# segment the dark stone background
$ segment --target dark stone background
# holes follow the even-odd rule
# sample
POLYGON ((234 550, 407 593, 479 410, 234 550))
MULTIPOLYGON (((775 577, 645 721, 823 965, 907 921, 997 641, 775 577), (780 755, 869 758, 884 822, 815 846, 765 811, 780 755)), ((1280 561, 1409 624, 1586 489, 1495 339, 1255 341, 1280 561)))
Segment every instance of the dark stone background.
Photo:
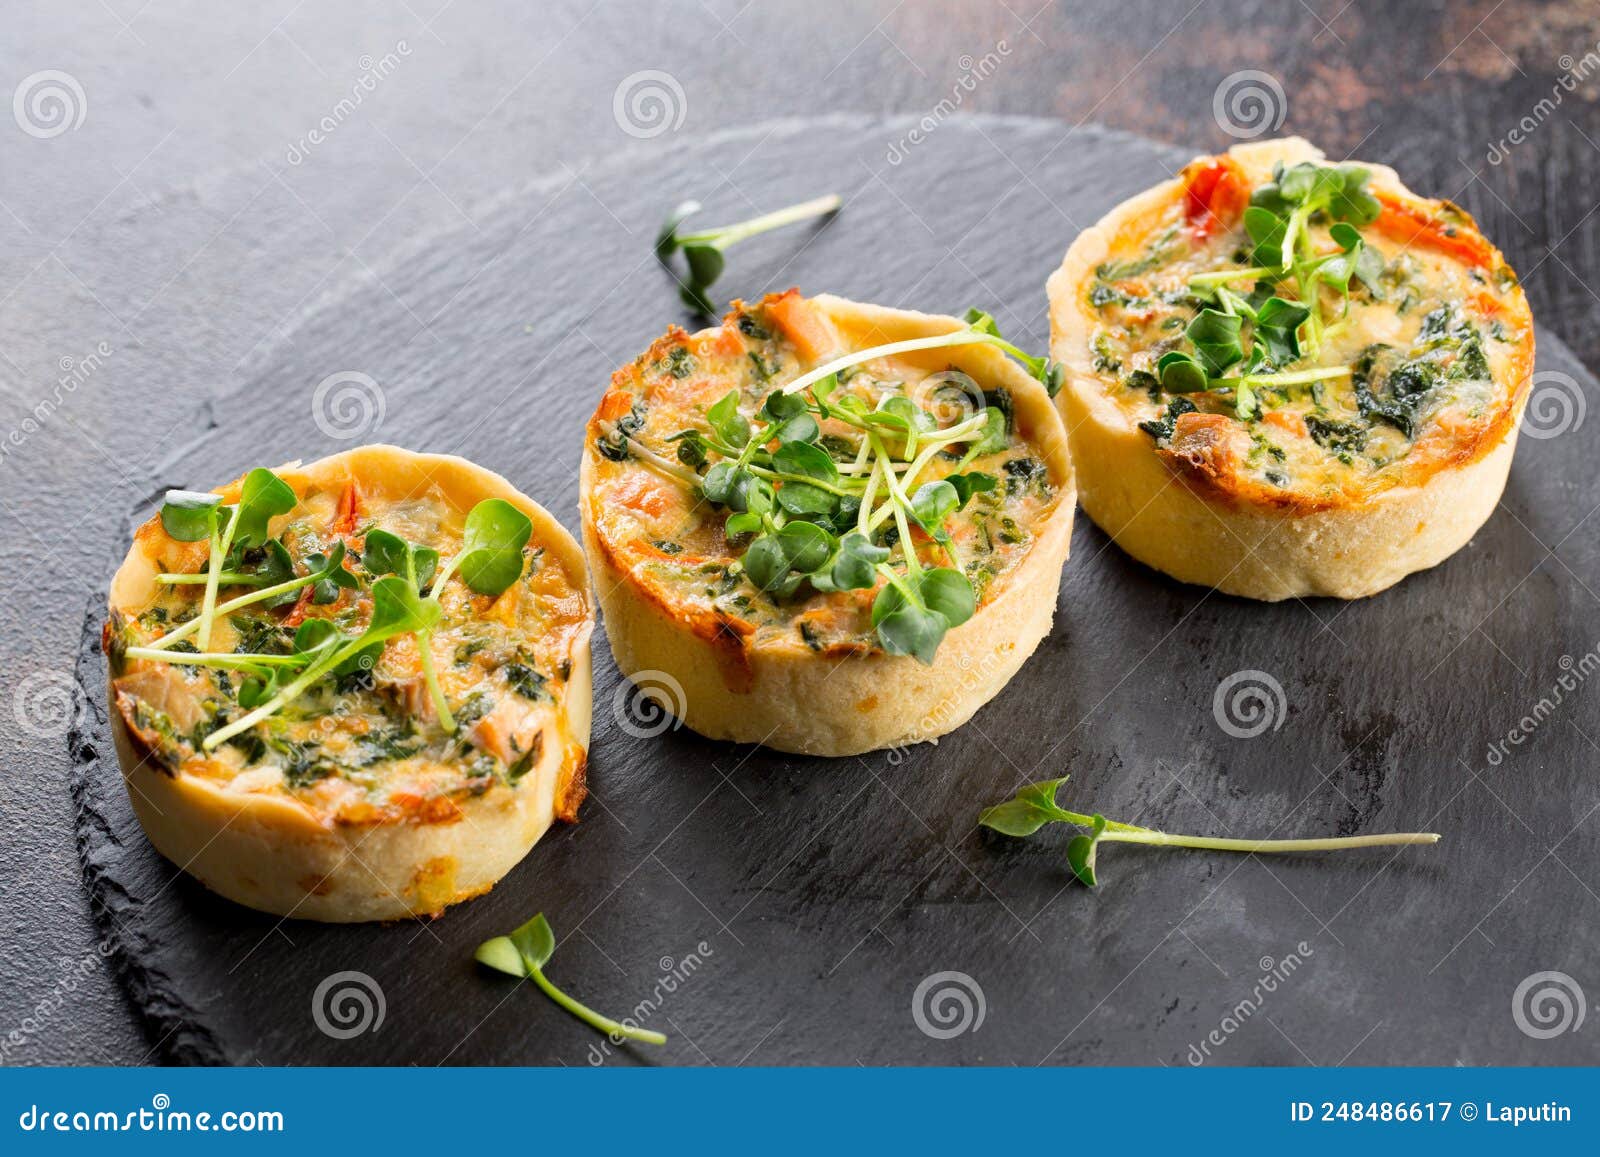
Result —
MULTIPOLYGON (((0 1025, 7 1063, 133 1062, 165 1055, 98 956, 75 832, 67 740, 40 703, 70 683, 84 615, 121 550, 130 513, 163 485, 187 482, 188 449, 210 433, 199 407, 237 394, 329 322, 328 306, 359 293, 406 298, 385 276, 447 232, 471 238, 536 180, 555 214, 588 198, 590 168, 628 150, 655 163, 694 137, 825 112, 924 114, 953 93, 971 58, 1007 45, 1002 65, 962 97, 962 112, 1039 114, 1130 129, 1197 151, 1229 144, 1212 111, 1222 78, 1246 68, 1270 71, 1286 91, 1285 130, 1398 167, 1415 186, 1466 204, 1525 277, 1537 318, 1592 365, 1598 356, 1595 228, 1599 77, 1590 76, 1496 166, 1486 155, 1600 37, 1590 4, 1086 4, 1032 11, 1033 4, 483 4, 262 5, 251 10, 110 0, 102 6, 5 5, 0 71, 6 91, 44 68, 70 72, 86 95, 81 127, 39 140, 0 116, 0 378, 8 475, 0 493, 5 582, 0 594, 3 857, 0 1025), (612 114, 619 81, 647 68, 670 72, 684 90, 682 127, 649 141, 629 138, 612 114), (403 39, 409 53, 327 140, 294 165, 287 153, 363 73, 362 57, 392 53, 403 39), (70 391, 57 383, 87 359, 94 368, 70 391), (59 399, 30 429, 37 406, 59 399)), ((1505 1022, 1510 982, 1541 966, 1574 973, 1593 958, 1594 840, 1584 832, 1593 705, 1582 701, 1499 773, 1526 779, 1559 764, 1566 789, 1547 809, 1504 811, 1493 783, 1459 772, 1473 809, 1491 817, 1478 846, 1453 851, 1498 865, 1457 909, 1404 911, 1391 953, 1404 956, 1404 923, 1447 922, 1463 990, 1482 994, 1460 1023, 1505 1022), (1530 939, 1571 955, 1527 962, 1520 947, 1530 939)), ((1567 631, 1592 613, 1581 459, 1568 481, 1538 487, 1541 504, 1502 511, 1547 548, 1534 574, 1485 574, 1488 604, 1457 602, 1399 624, 1440 656, 1468 650, 1462 679, 1494 688, 1494 713, 1448 720, 1460 741, 1430 752, 1405 744, 1355 762, 1377 775, 1419 763, 1448 770, 1472 740, 1501 733, 1552 683, 1560 653, 1587 645, 1567 631)), ((1074 953, 1189 952, 1145 894, 1199 886, 1221 866, 1201 859, 1161 870, 1125 851, 1107 873, 1124 887, 1092 898, 1101 919, 1061 949, 1059 985, 1072 989, 1074 953)), ((1254 967, 1254 943, 1196 945, 1191 965, 1233 952, 1188 1017, 1209 1024, 1254 967)), ((1356 1009, 1344 1031, 1315 1045, 1315 1061, 1412 1059, 1401 1045, 1355 1054, 1383 1022, 1356 1009)), ((1460 1033, 1462 1060, 1537 1059, 1525 1037, 1460 1033)), ((684 184, 737 212, 737 173, 702 173, 684 184)), ((1300 1060, 1258 1022, 1248 1045, 1254 1060, 1300 1060)), ((1050 869, 1049 856, 1031 852, 996 862, 1018 880, 1050 869)), ((1358 754, 1366 740, 1330 713, 1318 733, 1358 754)), ((1010 186, 1031 193, 1028 158, 974 156, 973 165, 1014 165, 1010 186)), ((1160 786, 1127 778, 1114 803, 1151 805, 1160 786)), ((735 1038, 760 1042, 767 1026, 729 1023, 728 1063, 735 1038)), ((1076 564, 1128 569, 1114 552, 1096 560, 1079 538, 1076 564)), ((592 258, 613 268, 644 253, 622 245, 592 258)), ((827 1006, 822 986, 797 1013, 808 1024, 827 1006)), ((753 253, 774 276, 784 263, 782 246, 753 253)), ((1130 704, 1134 739, 1160 732, 1130 704)), ((862 993, 847 1003, 857 1018, 883 1006, 862 993)), ((1375 683, 1360 702, 1381 713, 1386 690, 1375 683)), ((279 384, 299 407, 312 381, 279 384)), ((1207 777, 1197 793, 1213 804, 1226 790, 1207 777)), ((1144 1060, 1182 1062, 1178 1050, 1152 1048, 1144 1060)), ((1576 1037, 1547 1059, 1581 1059, 1576 1037)), ((582 284, 572 266, 537 275, 582 284)), ((1038 1015, 1055 1025, 1066 1013, 1046 1003, 1038 1015)))

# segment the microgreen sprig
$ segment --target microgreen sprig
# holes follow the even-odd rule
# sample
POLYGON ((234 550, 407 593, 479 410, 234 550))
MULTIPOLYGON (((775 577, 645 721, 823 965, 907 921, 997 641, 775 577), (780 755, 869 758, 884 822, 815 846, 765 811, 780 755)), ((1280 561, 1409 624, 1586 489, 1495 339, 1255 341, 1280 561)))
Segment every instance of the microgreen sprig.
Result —
POLYGON ((1058 393, 1064 380, 1064 367, 1048 358, 1030 355, 1001 337, 992 315, 970 308, 965 315, 966 327, 922 338, 908 339, 846 354, 812 370, 785 384, 782 392, 793 394, 813 386, 844 371, 873 360, 913 352, 975 344, 993 345, 1015 358, 1027 368, 1030 374, 1044 386, 1052 398, 1058 393))
MULTIPOLYGON (((363 564, 374 575, 400 575, 419 597, 442 615, 438 594, 458 570, 464 583, 476 593, 499 596, 522 575, 524 550, 531 536, 532 523, 524 513, 502 499, 485 499, 472 508, 465 521, 462 549, 440 570, 440 554, 434 549, 412 544, 378 527, 368 532, 364 545, 363 564)), ((456 723, 438 679, 431 651, 431 625, 415 632, 420 661, 426 685, 443 729, 448 733, 456 731, 456 723)))
POLYGON ((1352 279, 1374 288, 1382 268, 1382 257, 1365 243, 1357 227, 1376 221, 1381 205, 1367 189, 1368 169, 1350 165, 1331 167, 1302 162, 1291 167, 1276 166, 1272 181, 1255 190, 1242 220, 1251 244, 1249 267, 1198 274, 1189 280, 1189 291, 1206 302, 1184 330, 1193 350, 1170 350, 1159 358, 1155 372, 1164 393, 1219 392, 1233 396, 1236 417, 1244 421, 1259 416, 1255 390, 1262 387, 1283 390, 1351 375, 1350 365, 1289 370, 1296 362, 1316 357, 1332 324, 1323 312, 1323 289, 1336 291, 1347 314, 1352 279), (1316 253, 1308 228, 1314 219, 1327 220, 1337 252, 1316 253), (1231 287, 1246 280, 1256 285, 1248 295, 1231 287), (1249 341, 1244 340, 1244 324, 1249 323, 1249 341))
MULTIPOLYGON (((225 602, 214 608, 217 617, 224 617, 250 606, 262 603, 276 605, 287 596, 291 598, 302 588, 323 582, 329 582, 342 586, 355 579, 343 567, 345 548, 343 542, 338 542, 324 555, 316 556, 319 565, 303 575, 292 577, 225 602)), ((149 644, 147 650, 165 652, 199 632, 200 620, 196 618, 178 626, 149 644)))
POLYGON ((1084 885, 1097 885, 1096 858, 1100 843, 1123 843, 1257 854, 1330 851, 1379 846, 1435 844, 1441 837, 1434 833, 1393 833, 1331 838, 1249 840, 1178 835, 1109 820, 1102 815, 1068 811, 1056 806, 1057 792, 1070 776, 1025 785, 1012 799, 981 811, 979 824, 1009 836, 1028 837, 1050 823, 1063 823, 1089 829, 1088 833, 1075 835, 1068 844, 1067 859, 1074 874, 1084 885))
POLYGON ((427 630, 437 623, 441 610, 435 601, 421 599, 410 582, 389 575, 372 583, 372 611, 366 628, 357 636, 345 637, 330 622, 319 638, 309 643, 309 653, 315 656, 295 678, 265 702, 238 719, 210 733, 201 743, 207 752, 275 714, 317 681, 349 660, 358 659, 363 653, 372 657, 384 642, 399 635, 427 630))
POLYGON ((740 563, 745 578, 776 601, 793 598, 805 588, 824 593, 878 587, 870 617, 879 643, 886 652, 931 664, 945 635, 972 617, 977 598, 946 523, 976 495, 998 489, 996 476, 966 469, 977 457, 1007 448, 1010 420, 1001 408, 984 403, 975 413, 947 427, 903 393, 886 393, 873 407, 855 393, 840 393, 840 374, 862 364, 908 352, 975 344, 993 345, 1019 359, 1040 382, 1060 388, 1061 369, 1048 359, 1030 356, 1001 337, 990 315, 972 309, 966 326, 949 333, 874 347, 837 359, 770 392, 753 418, 740 412, 740 391, 732 390, 705 410, 705 429, 690 428, 673 435, 678 462, 667 461, 617 423, 604 436, 626 443, 629 452, 653 468, 700 491, 707 500, 729 510, 724 533, 731 539, 751 536, 740 563), (860 433, 859 445, 841 460, 823 444, 820 422, 833 420, 860 433), (940 453, 957 457, 956 469, 945 478, 922 480, 923 473, 940 453), (928 567, 919 556, 916 532, 925 537, 948 565, 928 567), (893 538, 878 538, 892 520, 893 538))
POLYGON ((170 491, 160 514, 164 529, 182 542, 209 538, 211 549, 206 575, 160 575, 158 580, 175 584, 206 578, 208 593, 224 583, 264 586, 213 607, 210 621, 204 613, 144 646, 122 647, 122 658, 242 671, 247 677, 238 698, 249 713, 208 734, 201 746, 208 751, 272 716, 323 677, 371 668, 390 639, 406 634, 416 635, 423 676, 445 732, 454 732, 456 724, 437 678, 430 647, 431 632, 444 614, 437 595, 455 574, 475 593, 498 596, 520 578, 533 523, 521 510, 501 499, 487 499, 475 505, 466 517, 461 550, 441 568, 439 551, 410 543, 377 526, 364 536, 362 563, 372 576, 372 609, 366 629, 347 637, 327 618, 306 618, 298 624, 291 654, 221 653, 205 649, 211 621, 259 603, 278 607, 312 586, 312 604, 332 603, 343 589, 360 589, 361 580, 344 566, 346 545, 337 539, 326 552, 306 555, 307 573, 297 576, 284 544, 267 536, 268 519, 293 510, 298 501, 286 484, 268 471, 258 469, 247 475, 237 506, 223 506, 217 494, 170 491), (235 550, 262 548, 262 560, 255 571, 242 571, 225 565, 235 550), (177 649, 194 635, 199 648, 177 649))
POLYGON ((719 278, 725 267, 725 251, 733 244, 767 231, 836 212, 842 203, 838 194, 830 194, 732 225, 690 233, 679 233, 680 227, 687 218, 702 209, 700 203, 692 200, 681 203, 669 214, 658 233, 655 245, 656 257, 666 265, 675 251, 682 251, 687 269, 687 278, 680 278, 680 296, 688 307, 703 315, 714 315, 716 311, 708 295, 711 285, 719 278))
POLYGON ((217 593, 233 547, 246 548, 263 546, 267 542, 269 518, 291 512, 299 501, 292 488, 271 470, 257 467, 245 476, 237 504, 224 507, 220 496, 188 491, 170 491, 161 512, 162 524, 170 536, 181 541, 209 540, 209 561, 197 631, 199 650, 207 649, 216 612, 217 593))
POLYGON ((529 978, 553 1001, 568 1012, 608 1035, 656 1045, 666 1044, 667 1037, 662 1033, 624 1024, 598 1013, 563 993, 544 975, 544 968, 554 954, 556 945, 553 930, 542 913, 507 935, 497 937, 480 944, 473 957, 485 966, 518 978, 529 978))

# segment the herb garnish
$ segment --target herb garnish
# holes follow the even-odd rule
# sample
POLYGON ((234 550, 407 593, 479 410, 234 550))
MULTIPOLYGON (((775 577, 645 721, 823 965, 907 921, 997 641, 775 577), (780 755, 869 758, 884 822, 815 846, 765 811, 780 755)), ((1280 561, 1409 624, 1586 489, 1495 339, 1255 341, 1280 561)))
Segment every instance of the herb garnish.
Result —
POLYGON ((841 373, 867 362, 908 352, 976 344, 994 345, 1015 357, 1051 392, 1060 387, 1062 368, 1048 359, 1033 357, 1001 337, 991 316, 972 309, 962 329, 861 350, 822 365, 768 393, 753 422, 739 411, 740 391, 732 390, 705 411, 706 430, 694 428, 676 433, 677 463, 656 454, 614 425, 604 437, 623 437, 639 460, 696 489, 729 512, 724 532, 730 540, 751 535, 740 565, 745 578, 776 601, 792 598, 806 585, 820 593, 880 587, 870 617, 882 649, 930 665, 946 633, 972 617, 978 600, 945 523, 976 494, 998 488, 996 476, 966 469, 977 457, 1006 449, 1009 413, 983 395, 980 410, 946 428, 903 393, 886 394, 873 409, 854 393, 839 394, 841 373), (818 422, 831 418, 859 432, 859 441, 824 447, 818 422), (918 483, 923 471, 939 454, 958 457, 951 476, 918 483), (913 526, 949 563, 929 568, 920 558, 913 526))
POLYGON ((545 977, 543 969, 553 955, 556 946, 553 931, 542 913, 507 935, 496 937, 481 944, 473 956, 481 964, 512 976, 530 979, 552 1000, 572 1014, 607 1035, 658 1045, 666 1044, 667 1037, 661 1033, 624 1024, 599 1014, 560 991, 545 977))
POLYGON ((1242 219, 1251 243, 1250 266, 1192 276, 1187 289, 1204 303, 1184 331, 1192 350, 1168 350, 1155 365, 1161 388, 1170 395, 1220 391, 1232 395, 1236 417, 1245 422, 1259 416, 1256 388, 1285 389, 1350 375, 1350 365, 1289 369, 1295 363, 1316 357, 1333 322, 1323 314, 1323 289, 1337 292, 1347 315, 1352 279, 1376 290, 1383 266, 1381 257, 1365 243, 1356 226, 1370 225, 1380 214, 1380 203, 1366 188, 1369 170, 1353 165, 1330 167, 1303 162, 1290 167, 1275 166, 1273 180, 1254 191, 1242 219), (1330 222, 1329 235, 1339 249, 1321 255, 1314 250, 1308 227, 1313 220, 1330 222), (1242 282, 1255 283, 1253 291, 1245 295, 1231 287, 1242 282))
POLYGON ((238 503, 224 507, 220 495, 186 491, 169 491, 160 516, 168 535, 180 541, 208 540, 210 549, 205 589, 197 627, 199 650, 206 650, 216 611, 217 592, 224 572, 237 568, 233 551, 266 545, 269 518, 291 512, 299 501, 292 488, 271 470, 257 467, 244 476, 238 503))
MULTIPOLYGON (((419 596, 438 610, 435 620, 443 614, 437 595, 458 568, 465 584, 477 593, 498 596, 520 577, 523 566, 523 551, 532 533, 532 523, 523 512, 502 499, 486 499, 475 505, 466 518, 462 549, 433 579, 441 557, 435 549, 411 545, 392 533, 377 528, 369 532, 364 545, 363 564, 373 574, 400 574, 419 596)), ((453 733, 457 727, 438 681, 431 651, 431 625, 416 632, 419 657, 428 691, 445 733, 453 733)))
POLYGON ((1066 823, 1090 830, 1072 837, 1066 854, 1074 875, 1089 887, 1097 883, 1095 865, 1098 848, 1101 843, 1125 843, 1246 853, 1281 853, 1327 851, 1376 846, 1434 844, 1441 838, 1436 833, 1392 833, 1334 838, 1254 840, 1178 835, 1109 820, 1097 813, 1088 815, 1064 810, 1056 805, 1056 794, 1069 777, 1032 783, 1019 790, 1013 799, 980 812, 979 824, 1010 836, 1028 837, 1049 823, 1066 823))
MULTIPOLYGON (((123 658, 240 671, 246 676, 237 698, 248 713, 206 735, 201 745, 207 752, 275 714, 320 679, 350 675, 372 668, 388 640, 404 634, 416 634, 420 665, 443 730, 452 734, 457 728, 437 678, 429 644, 433 628, 444 617, 438 594, 455 573, 475 593, 498 597, 521 577, 533 524, 523 512, 502 499, 487 499, 474 506, 466 517, 461 550, 441 568, 439 553, 375 526, 366 532, 361 562, 372 581, 372 609, 365 630, 348 637, 328 618, 306 618, 294 632, 291 650, 257 651, 277 631, 256 623, 236 652, 217 653, 206 650, 211 622, 252 605, 280 606, 310 585, 314 604, 335 602, 341 590, 359 590, 362 581, 345 566, 345 541, 305 557, 306 574, 294 576, 294 563, 280 540, 266 538, 269 518, 292 511, 299 502, 292 489, 270 471, 258 468, 246 476, 237 506, 222 506, 219 494, 170 491, 160 517, 169 535, 182 541, 211 540, 206 583, 210 609, 146 645, 122 648, 123 658), (215 606, 215 588, 225 583, 270 584, 215 606), (262 561, 254 572, 238 571, 240 551, 262 549, 262 561)), ((200 576, 158 575, 168 583, 191 582, 200 576)))
POLYGON ((702 209, 699 202, 690 200, 679 204, 665 220, 656 239, 655 254, 666 265, 675 251, 682 251, 687 268, 687 278, 679 278, 680 296, 686 305, 700 314, 710 316, 716 313, 707 291, 721 274, 725 265, 724 251, 732 245, 763 232, 836 212, 843 201, 836 193, 818 198, 732 225, 685 234, 678 233, 685 219, 702 209))

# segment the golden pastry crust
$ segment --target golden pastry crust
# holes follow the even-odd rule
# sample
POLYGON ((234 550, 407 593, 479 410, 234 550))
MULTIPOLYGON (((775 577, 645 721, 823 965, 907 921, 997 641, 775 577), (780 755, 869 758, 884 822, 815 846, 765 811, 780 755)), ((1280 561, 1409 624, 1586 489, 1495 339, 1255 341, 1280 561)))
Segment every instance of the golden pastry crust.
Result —
MULTIPOLYGON (((894 372, 911 379, 953 369, 987 390, 1009 394, 1017 434, 1047 470, 1049 499, 1032 506, 1022 546, 1007 548, 971 619, 947 633, 931 666, 881 651, 864 627, 873 590, 811 596, 796 606, 770 603, 751 587, 742 607, 697 591, 689 575, 721 573, 738 555, 722 534, 721 523, 683 484, 664 479, 639 462, 614 460, 599 450, 617 420, 647 398, 653 415, 684 400, 701 409, 736 385, 749 346, 737 326, 742 307, 737 302, 725 325, 690 335, 674 329, 616 375, 589 426, 581 477, 581 525, 611 646, 620 669, 644 687, 671 688, 672 709, 693 729, 711 738, 758 743, 781 750, 837 756, 935 739, 959 726, 1005 686, 1051 626, 1074 510, 1073 475, 1059 418, 1041 385, 991 346, 950 347, 897 358, 894 372), (694 357, 697 371, 678 379, 658 371, 674 357, 694 357)), ((793 291, 767 298, 753 308, 798 319, 780 357, 786 367, 774 386, 838 353, 962 328, 957 319, 864 305, 825 295, 805 300, 793 291)), ((672 410, 663 431, 691 412, 672 410)))
MULTIPOLYGON (((273 533, 296 517, 343 539, 356 557, 365 533, 388 515, 424 546, 431 526, 441 547, 454 549, 466 511, 485 498, 504 499, 531 519, 534 558, 517 584, 500 597, 452 594, 432 648, 444 664, 456 631, 499 619, 518 626, 547 625, 539 656, 565 673, 543 685, 540 704, 526 707, 530 755, 514 774, 468 774, 463 763, 474 742, 492 748, 494 712, 462 731, 449 756, 436 756, 433 745, 397 763, 372 763, 297 785, 268 758, 240 754, 231 741, 209 753, 173 730, 170 696, 183 695, 182 710, 215 710, 214 685, 172 680, 170 664, 119 657, 129 642, 141 643, 139 621, 159 604, 163 621, 174 590, 154 577, 203 544, 169 539, 158 517, 143 525, 111 584, 107 636, 116 743, 134 810, 156 850, 209 888, 246 906, 286 916, 339 923, 427 915, 488 890, 524 856, 557 816, 571 822, 583 797, 591 708, 590 650, 593 613, 582 551, 555 519, 498 475, 462 459, 373 445, 276 471, 302 501, 296 512, 275 520, 273 533)), ((463 665, 450 676, 452 691, 505 676, 480 661, 463 665)), ((391 640, 377 667, 414 657, 414 639, 391 640)), ((353 716, 341 729, 365 735, 366 720, 353 716)), ((229 501, 238 497, 238 481, 217 490, 229 501)), ((308 609, 301 606, 272 613, 291 620, 308 609)))
POLYGON ((1159 419, 1169 398, 1151 387, 1155 361, 1181 337, 1181 309, 1172 305, 1189 275, 1240 265, 1250 243, 1239 222, 1252 190, 1271 180, 1275 166, 1325 160, 1308 142, 1290 138, 1238 146, 1223 155, 1197 159, 1174 179, 1125 201, 1075 241, 1049 282, 1053 356, 1066 367, 1067 382, 1057 400, 1067 424, 1085 512, 1133 556, 1175 577, 1253 598, 1370 595, 1460 549, 1491 513, 1504 487, 1533 365, 1534 336, 1526 299, 1504 260, 1460 208, 1408 192, 1390 168, 1365 165, 1381 212, 1361 234, 1386 263, 1384 295, 1353 294, 1349 315, 1329 330, 1321 363, 1361 365, 1370 350, 1421 348, 1430 314, 1476 334, 1486 373, 1418 412, 1416 427, 1404 434, 1356 409, 1355 377, 1266 403, 1257 420, 1245 421, 1215 402, 1174 418, 1169 435, 1158 438, 1139 426, 1159 419), (1347 430, 1366 445, 1365 456, 1339 440, 1347 430))

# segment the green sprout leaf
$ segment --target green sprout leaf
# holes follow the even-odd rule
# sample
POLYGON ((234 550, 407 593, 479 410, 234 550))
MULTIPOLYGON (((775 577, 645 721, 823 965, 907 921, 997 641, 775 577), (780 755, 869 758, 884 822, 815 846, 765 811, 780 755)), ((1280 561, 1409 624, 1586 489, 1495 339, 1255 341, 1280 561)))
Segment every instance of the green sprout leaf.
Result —
POLYGON ((975 598, 970 582, 959 572, 949 568, 934 568, 915 576, 893 576, 874 601, 871 618, 879 639, 886 652, 893 655, 910 655, 926 665, 931 665, 935 654, 946 633, 970 619, 975 609, 975 598))
POLYGON ((910 514, 935 541, 943 542, 948 541, 949 535, 943 528, 944 521, 962 506, 962 498, 956 487, 947 480, 937 480, 922 484, 911 496, 910 514))
POLYGON ((833 542, 826 531, 810 522, 794 521, 786 524, 775 532, 761 537, 751 544, 744 557, 744 565, 747 576, 761 590, 786 596, 792 593, 805 574, 823 566, 833 552, 833 542))
POLYGON ((530 972, 543 968, 553 956, 556 945, 553 930, 541 912, 511 933, 509 938, 517 950, 526 970, 530 972))
POLYGON ((828 485, 837 485, 839 478, 838 467, 828 452, 817 445, 807 442, 790 442, 780 446, 772 457, 773 467, 782 473, 796 475, 818 481, 828 485))
POLYGON ((1009 836, 1027 838, 1049 824, 1062 823, 1089 830, 1070 839, 1066 851, 1069 868, 1077 879, 1089 887, 1098 884, 1096 862, 1100 844, 1121 843, 1257 854, 1331 851, 1380 846, 1423 845, 1436 843, 1440 837, 1435 833, 1392 833, 1330 838, 1256 840, 1178 835, 1107 819, 1099 813, 1086 814, 1064 810, 1057 805, 1057 793, 1068 777, 1027 784, 1016 792, 1014 798, 980 811, 979 824, 1009 836))
POLYGON ((340 590, 359 590, 361 581, 341 564, 345 554, 344 542, 340 541, 335 543, 331 551, 326 554, 313 553, 306 556, 306 567, 322 576, 313 585, 312 602, 317 605, 326 605, 338 600, 340 590))
POLYGON ((500 595, 521 576, 524 563, 523 552, 532 534, 532 524, 528 516, 507 501, 500 499, 485 499, 473 507, 466 519, 462 551, 455 558, 440 584, 448 578, 453 569, 458 569, 466 585, 479 594, 500 595))
POLYGON ((1205 368, 1190 354, 1180 351, 1169 351, 1161 356, 1157 364, 1157 372, 1162 390, 1169 394, 1185 394, 1206 391, 1212 386, 1205 368))
POLYGON ((680 297, 696 314, 709 315, 715 312, 708 291, 725 270, 725 250, 743 240, 774 229, 834 213, 843 202, 837 195, 831 194, 732 225, 691 233, 682 232, 686 219, 701 210, 701 205, 693 200, 680 203, 667 215, 655 239, 654 248, 657 259, 668 265, 674 252, 682 251, 688 276, 679 278, 680 297))
POLYGON ((678 247, 677 231, 679 227, 687 218, 700 211, 703 206, 696 200, 685 200, 679 204, 668 214, 658 232, 654 247, 657 258, 665 263, 678 247))
POLYGON ((419 591, 426 590, 437 569, 440 558, 438 551, 411 543, 381 528, 373 528, 365 537, 361 564, 374 576, 394 574, 410 579, 419 591))
POLYGON ((982 472, 954 473, 943 480, 955 489, 958 499, 959 508, 964 508, 975 494, 996 491, 999 485, 998 478, 994 475, 982 472))
POLYGON ((168 490, 160 514, 163 528, 168 535, 178 541, 201 541, 212 535, 222 497, 215 493, 178 490, 168 490))
POLYGON ((773 390, 764 399, 761 411, 762 417, 770 422, 780 423, 787 419, 810 413, 805 397, 786 393, 781 390, 773 390))
POLYGON ((829 574, 829 579, 834 588, 840 590, 872 588, 877 580, 876 566, 889 558, 890 552, 887 548, 874 545, 866 536, 858 532, 852 532, 842 537, 829 574))
POLYGON ((1245 355, 1240 339, 1242 321, 1240 317, 1206 307, 1190 322, 1185 332, 1196 348, 1199 363, 1210 377, 1218 377, 1230 366, 1244 359, 1245 355))
POLYGON ((1088 834, 1075 836, 1068 842, 1067 859, 1074 874, 1085 886, 1096 887, 1095 863, 1097 846, 1106 829, 1105 817, 1096 813, 1092 818, 1092 831, 1088 834))
POLYGON ((484 966, 515 977, 531 979, 550 999, 568 1012, 609 1036, 659 1045, 666 1043, 665 1035, 618 1022, 596 1012, 563 993, 544 975, 544 969, 554 954, 556 946, 554 933, 544 915, 540 913, 508 935, 494 938, 481 944, 474 953, 474 958, 484 966))
POLYGON ((749 422, 739 412, 739 391, 731 390, 710 407, 706 413, 707 420, 721 441, 736 451, 743 449, 750 439, 751 429, 749 422))
POLYGON ((789 481, 776 490, 776 502, 787 513, 801 519, 820 519, 830 515, 838 508, 840 500, 837 496, 810 484, 794 481, 789 481))
POLYGON ((1071 776, 1064 776, 1058 779, 1037 782, 1021 787, 1013 799, 983 810, 979 817, 979 824, 1007 835, 1019 837, 1030 836, 1048 823, 1067 820, 1068 815, 1057 807, 1055 801, 1057 793, 1071 776))
POLYGON ((264 468, 255 468, 247 474, 241 488, 241 495, 234 517, 233 542, 244 547, 260 547, 268 538, 269 518, 291 512, 299 502, 291 487, 272 471, 264 468))
POLYGON ((1300 343, 1297 335, 1299 327, 1310 317, 1310 309, 1274 296, 1260 306, 1254 326, 1254 340, 1266 347, 1266 355, 1274 367, 1283 368, 1298 360, 1301 355, 1300 343))

